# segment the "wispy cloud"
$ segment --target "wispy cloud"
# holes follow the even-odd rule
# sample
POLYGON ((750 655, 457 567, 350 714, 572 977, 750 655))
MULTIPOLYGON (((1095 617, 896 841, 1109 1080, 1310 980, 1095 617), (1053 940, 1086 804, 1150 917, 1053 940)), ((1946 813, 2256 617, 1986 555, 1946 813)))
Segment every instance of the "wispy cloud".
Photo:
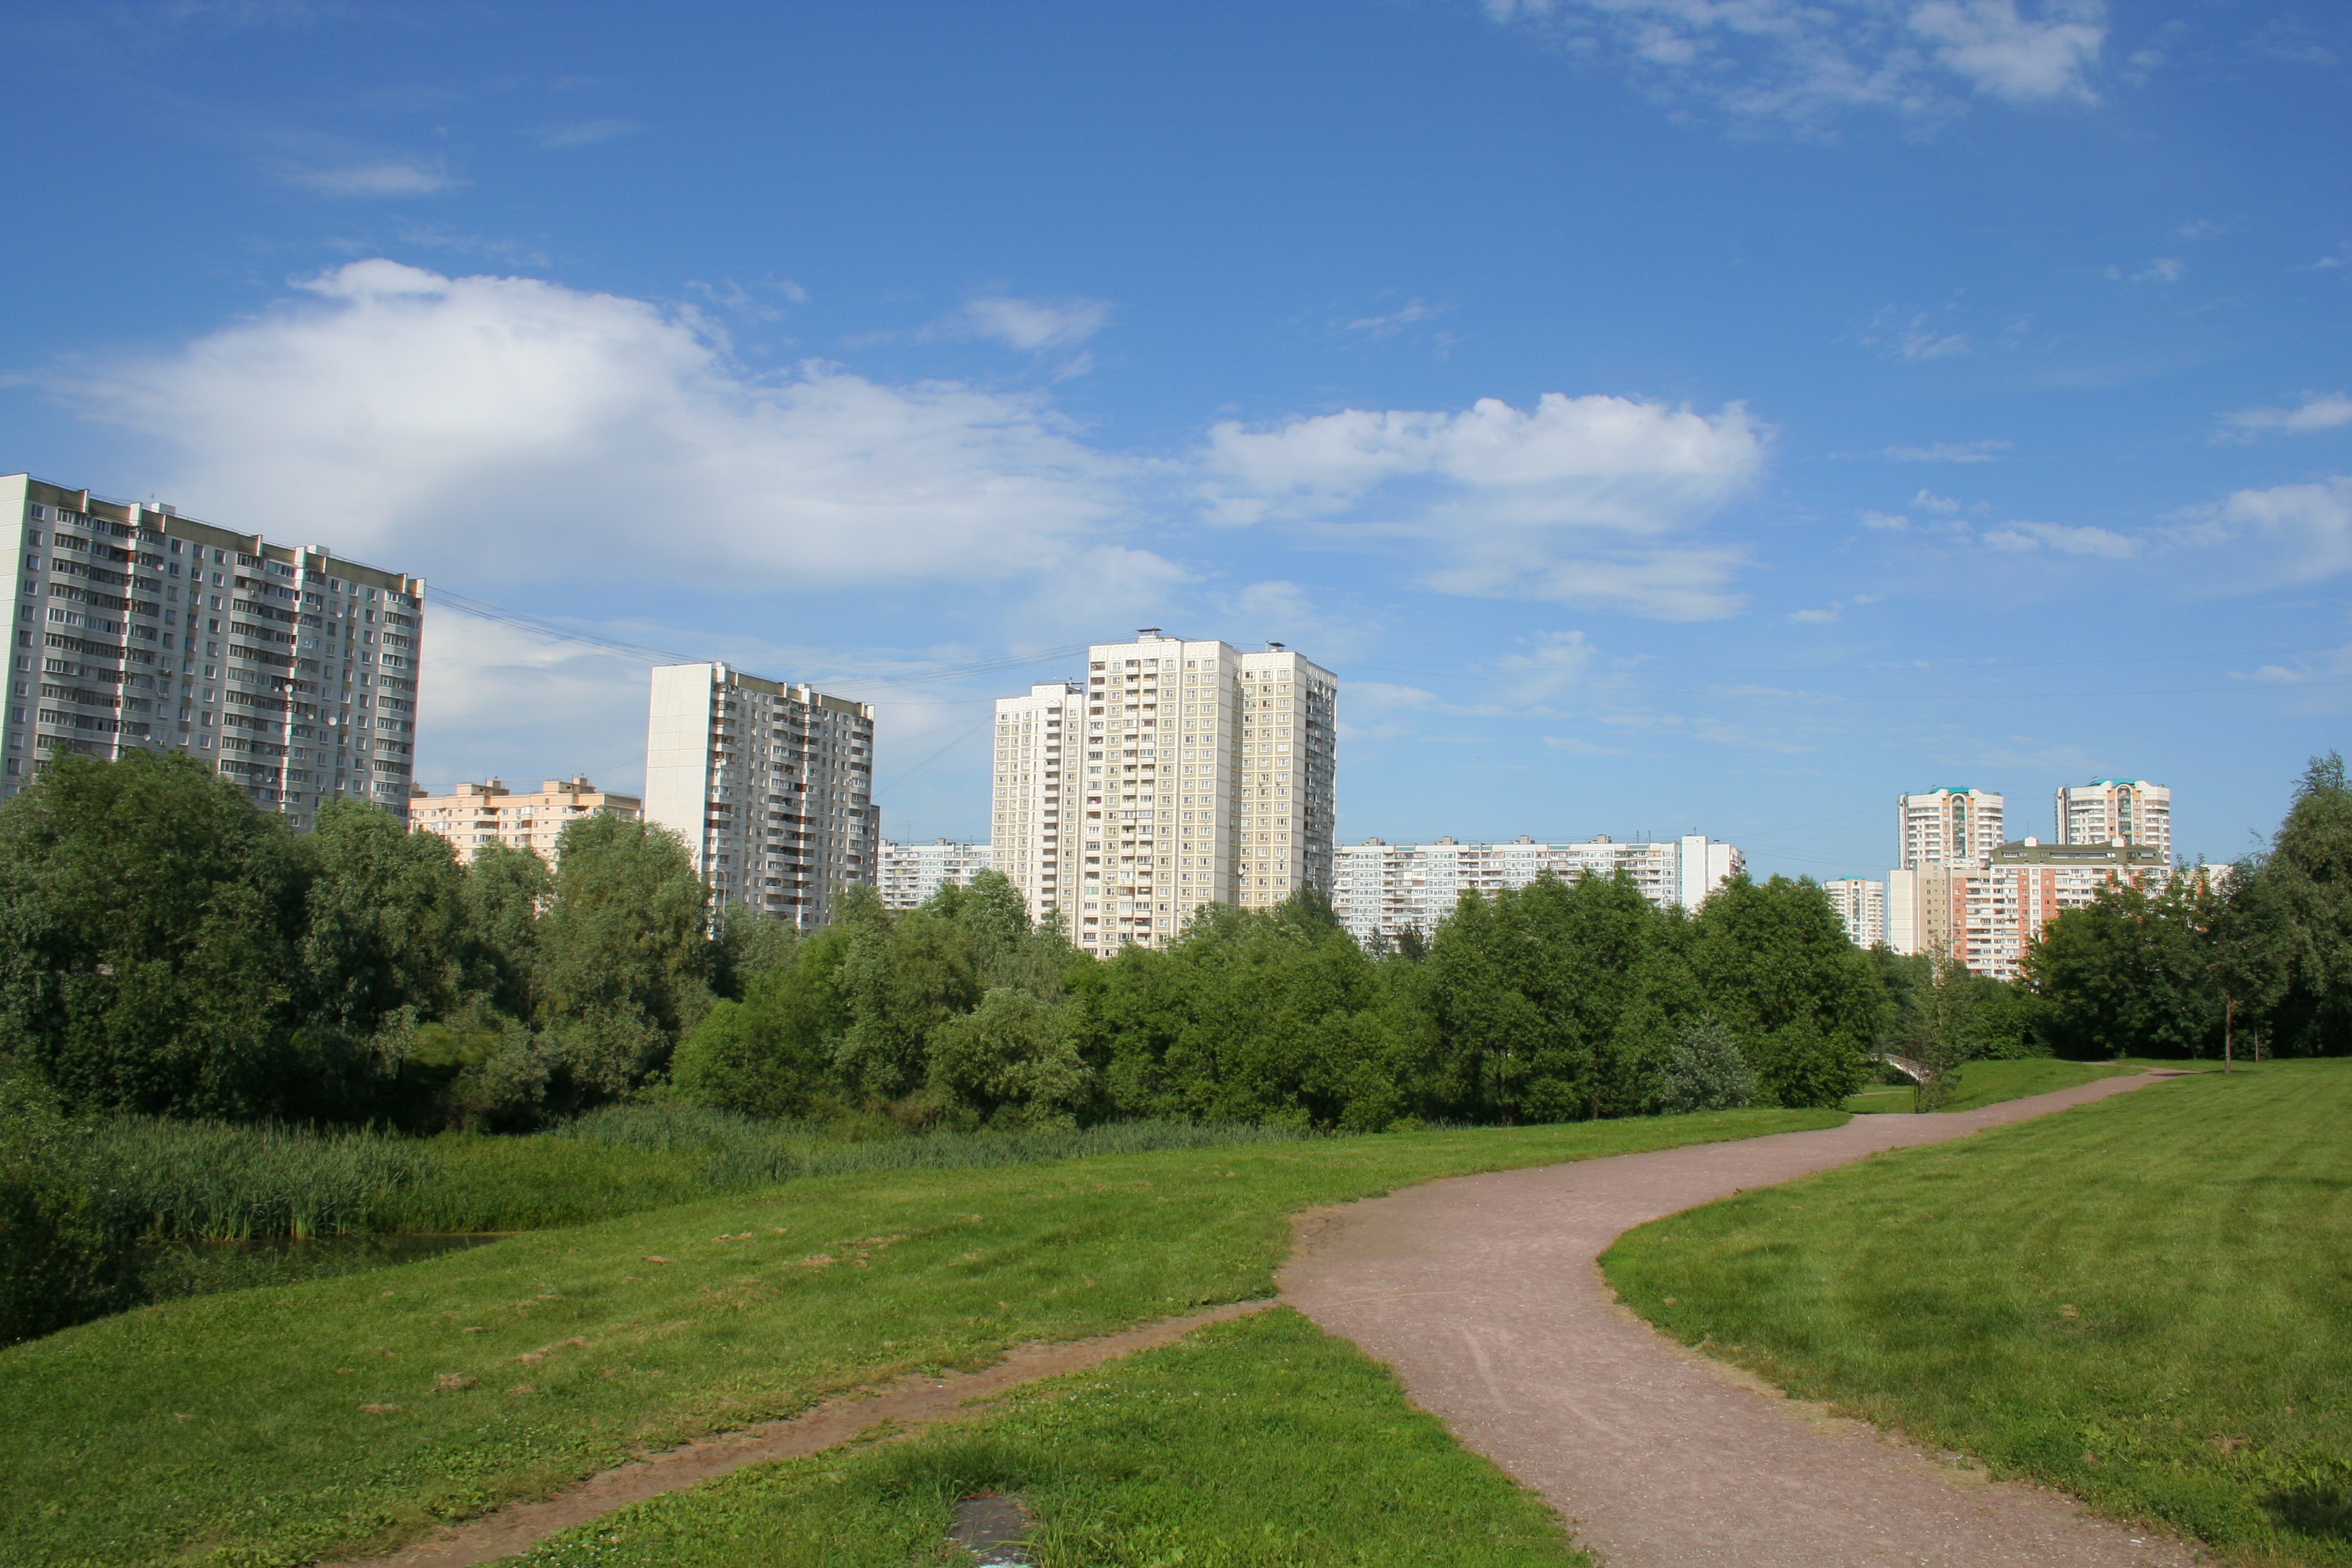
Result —
POLYGON ((2352 569, 2352 475, 2337 474, 2318 481, 2238 490, 2219 505, 2185 511, 2171 535, 2176 543, 2191 548, 2226 547, 2226 557, 2210 570, 2205 582, 2216 591, 2324 581, 2352 569))
POLYGON ((324 195, 352 197, 394 197, 431 195, 465 184, 438 161, 390 158, 324 166, 288 163, 279 165, 278 176, 283 183, 324 195))
POLYGON ((1074 348, 1093 338, 1108 323, 1112 306, 1107 301, 1085 299, 1042 300, 1003 296, 987 296, 971 300, 938 330, 943 334, 992 340, 1022 353, 1046 353, 1074 348))
POLYGON ((2111 265, 2105 269, 2105 276, 2111 280, 2125 280, 2139 283, 2170 284, 2179 281, 2185 277, 2188 269, 2185 260, 2175 258, 2156 258, 2137 270, 2128 274, 2119 266, 2111 265))
POLYGON ((1446 302, 1432 305, 1415 298, 1393 311, 1355 318, 1333 323, 1335 331, 1373 341, 1392 337, 1426 324, 1450 312, 1454 308, 1446 302))
POLYGON ((2032 522, 2010 522, 1984 532, 1983 544, 1996 552, 2024 552, 2047 549, 2065 555, 2123 559, 2138 553, 2142 546, 2138 540, 2098 527, 2032 522))
POLYGON ((2257 407, 2234 412, 2224 416, 2223 436, 2249 441, 2266 430, 2293 434, 2334 429, 2352 423, 2352 397, 2341 392, 2333 394, 2305 393, 2305 401, 2296 407, 2257 407))
POLYGON ((1983 439, 1964 443, 1937 443, 1922 446, 1897 446, 1883 448, 1874 455, 1895 462, 1979 463, 2001 460, 2011 447, 2011 442, 1997 439, 1983 439))
POLYGON ((526 132, 538 146, 550 150, 567 150, 593 145, 641 132, 648 128, 646 122, 617 118, 595 118, 534 127, 526 132))
POLYGON ((2097 101, 2091 79, 2106 37, 2102 0, 2048 0, 2034 16, 2021 13, 2015 0, 1484 0, 1489 19, 1558 45, 1574 59, 1615 64, 1649 95, 1682 111, 1703 107, 1748 130, 1773 126, 1819 135, 1853 112, 1879 112, 1918 125, 1948 118, 1977 98, 2020 105, 2097 101))

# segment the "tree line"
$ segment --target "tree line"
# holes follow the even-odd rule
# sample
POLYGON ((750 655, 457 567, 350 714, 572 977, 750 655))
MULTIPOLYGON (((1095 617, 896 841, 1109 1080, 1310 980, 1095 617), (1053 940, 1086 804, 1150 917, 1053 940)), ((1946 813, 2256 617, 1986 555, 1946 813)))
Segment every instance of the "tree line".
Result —
POLYGON ((855 889, 812 933, 740 909, 717 921, 683 844, 661 827, 596 816, 567 825, 553 870, 529 850, 486 845, 473 862, 365 803, 330 803, 304 835, 188 759, 135 753, 118 762, 62 758, 0 809, 0 1070, 35 1083, 69 1112, 519 1130, 624 1098, 665 1097, 754 1114, 901 1126, 1057 1128, 1132 1117, 1272 1121, 1360 1131, 1435 1121, 1506 1123, 1641 1114, 1722 1104, 1835 1105, 1888 1053, 1948 1064, 1975 1056, 2218 1054, 2226 1037, 2281 1055, 2337 1049, 2352 975, 2352 801, 2338 758, 2315 762, 2273 847, 2212 891, 2202 878, 2112 891, 2051 923, 2015 987, 1925 959, 1853 949, 1823 892, 1809 880, 1734 879, 1694 912, 1655 907, 1622 875, 1468 894, 1430 937, 1365 951, 1312 893, 1266 911, 1210 907, 1169 948, 1085 956, 992 872, 901 912, 855 889))

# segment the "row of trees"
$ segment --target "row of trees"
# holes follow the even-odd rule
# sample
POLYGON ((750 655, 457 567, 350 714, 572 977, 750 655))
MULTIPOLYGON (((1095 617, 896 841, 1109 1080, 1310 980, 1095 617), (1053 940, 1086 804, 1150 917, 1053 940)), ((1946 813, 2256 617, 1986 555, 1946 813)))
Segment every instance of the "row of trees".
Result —
POLYGON ((2289 812, 2267 850, 2239 862, 2221 879, 2185 873, 2154 888, 2111 888, 2092 905, 2054 921, 2027 959, 2024 989, 2040 1006, 2039 1029, 2057 1054, 2088 1060, 2121 1054, 2210 1058, 2224 1054, 2303 1056, 2340 1053, 2352 1045, 2352 791, 2340 753, 2313 759, 2294 791, 2289 812))
POLYGON ((852 900, 829 930, 772 947, 738 1001, 720 1001, 678 1048, 675 1091, 701 1102, 766 1115, 820 1115, 843 1105, 890 1103, 970 1123, 1031 1125, 1120 1116, 1276 1120, 1360 1131, 1433 1119, 1489 1122, 1545 1121, 1689 1108, 1693 1053, 1713 1060, 1729 1045, 1753 1097, 1767 1104, 1832 1105, 1868 1077, 1868 1055, 1892 1017, 1887 992, 1868 957, 1853 950, 1822 890, 1801 881, 1734 882, 1693 918, 1654 907, 1627 878, 1540 881, 1491 897, 1468 896, 1423 951, 1368 954, 1311 894, 1266 912, 1209 909, 1166 951, 1131 948, 1103 963, 1076 954, 1055 929, 1030 930, 1018 894, 1003 878, 987 873, 921 910, 897 915, 852 900))
POLYGON ((2218 893, 2200 877, 2110 893, 2052 923, 2015 988, 1923 959, 1853 950, 1822 891, 1808 881, 1731 882, 1694 915, 1654 908, 1627 879, 1552 880, 1462 902, 1428 942, 1367 953, 1311 895, 1268 911, 1208 909, 1173 946, 1096 961, 1027 919, 1016 890, 992 873, 902 913, 856 889, 814 934, 738 910, 716 927, 684 846, 662 829, 599 816, 568 826, 555 872, 529 852, 490 845, 467 867, 448 844, 357 802, 329 805, 302 836, 190 760, 135 754, 115 763, 65 758, 0 808, 0 1073, 35 1081, 68 1110, 513 1128, 632 1093, 659 1093, 759 1114, 1044 1126, 1127 1116, 1279 1120, 1358 1130, 1429 1120, 1510 1122, 1626 1115, 1738 1100, 1791 1106, 1835 1104, 1888 1052, 1948 1065, 1973 1056, 2216 1054, 2229 1038, 2284 1055, 2341 1049, 2352 1007, 2352 795, 2339 758, 2315 761, 2270 853, 2241 865, 2218 893))
POLYGON ((572 826, 559 873, 528 851, 488 846, 468 868, 443 837, 417 833, 364 802, 326 804, 312 834, 299 834, 189 758, 133 753, 118 762, 62 758, 0 809, 0 1065, 32 1075, 70 1109, 233 1119, 511 1121, 622 1094, 666 1068, 674 1045, 729 984, 729 945, 708 939, 705 893, 680 844, 662 830, 600 816, 572 826))

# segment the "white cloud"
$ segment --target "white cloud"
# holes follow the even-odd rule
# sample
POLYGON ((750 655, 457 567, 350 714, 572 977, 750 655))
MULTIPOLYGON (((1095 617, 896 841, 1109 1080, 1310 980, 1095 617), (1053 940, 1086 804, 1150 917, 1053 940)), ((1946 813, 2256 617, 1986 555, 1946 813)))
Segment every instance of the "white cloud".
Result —
POLYGON ((2052 7, 2049 18, 2036 22, 2021 17, 2013 0, 1931 0, 1910 12, 1910 28, 1935 42, 1937 59, 1981 92, 2016 104, 2060 99, 2096 101, 2084 78, 2096 62, 2105 36, 2103 9, 2095 5, 2052 7))
POLYGON ((1774 124, 1817 132, 1849 111, 1878 111, 1928 124, 1962 111, 1969 97, 1988 97, 2012 104, 2097 101, 2090 81, 2106 36, 2101 0, 2048 0, 2034 16, 2021 13, 2014 0, 1484 0, 1489 19, 1561 45, 1577 58, 1619 61, 1640 89, 1669 105, 1704 104, 1748 128, 1774 124))
POLYGON ((1108 322, 1109 302, 1083 299, 1060 301, 1034 300, 995 295, 970 300, 951 323, 950 334, 992 340, 1021 352, 1041 353, 1076 347, 1094 336, 1108 322))
POLYGON ((1576 737, 1543 736, 1543 742, 1548 748, 1576 755, 1604 756, 1620 756, 1628 754, 1626 748, 1602 745, 1576 737))
POLYGON ((1129 468, 1085 446, 1040 395, 986 393, 948 382, 887 386, 819 362, 774 376, 743 372, 696 312, 520 278, 450 278, 383 259, 352 263, 302 284, 306 297, 197 341, 174 356, 125 363, 57 388, 89 417, 125 424, 177 447, 184 455, 171 481, 184 503, 286 538, 323 536, 364 559, 462 577, 609 578, 616 570, 654 581, 825 584, 1015 574, 1083 530, 1118 516, 1129 468))
POLYGON ((1922 488, 1913 499, 1911 505, 1927 511, 1941 514, 1953 514, 1960 510, 1962 505, 1958 500, 1936 495, 1927 489, 1922 488))
MULTIPOLYGON (((2128 281, 2148 283, 2171 283, 2179 281, 2186 275, 2187 268, 2185 261, 2172 258, 2158 258, 2153 259, 2139 270, 2128 275, 2128 281)), ((2126 275, 2120 267, 2111 265, 2105 269, 2105 277, 2114 280, 2126 280, 2126 275)))
POLYGON ((1837 606, 1820 608, 1809 608, 1792 612, 1788 617, 1791 622, 1801 624, 1822 624, 1833 622, 1839 619, 1840 610, 1837 606))
POLYGON ((1211 520, 1234 526, 1277 521, 1313 528, 1325 542, 1347 547, 1434 547, 1423 581, 1443 592, 1612 607, 1666 619, 1702 619, 1734 613, 1740 602, 1726 589, 1747 559, 1741 549, 1680 539, 1752 484, 1762 469, 1768 432, 1738 404, 1710 416, 1664 405, 1605 395, 1545 395, 1531 411, 1485 398, 1465 413, 1349 410, 1252 431, 1233 421, 1215 426, 1199 458, 1211 520))
POLYGON ((2014 552, 2032 552, 2045 548, 2068 555, 2121 559, 2137 554, 2141 542, 2098 527, 2031 522, 2010 522, 1983 534, 1985 545, 1996 551, 2014 552))
POLYGON ((2302 405, 2293 408, 2256 407, 2227 415, 2224 421, 2243 439, 2252 439, 2259 431, 2273 430, 2289 433, 2305 433, 2331 429, 2352 423, 2352 397, 2341 393, 2327 395, 2306 393, 2302 405))
POLYGON ((1906 462, 1977 463, 2000 460, 2011 444, 2005 440, 1986 439, 1965 443, 1937 443, 1926 446, 1900 446, 1885 448, 1878 455, 1889 460, 1906 462))
POLYGON ((2242 548, 2231 551, 2240 577, 2269 582, 2310 583, 2331 577, 2352 568, 2352 475, 2336 475, 2321 481, 2236 491, 2218 507, 2187 514, 2189 521, 2174 534, 2179 542, 2192 546, 2240 545, 2254 541, 2269 546, 2261 559, 2242 548))
POLYGON ((465 183, 451 175, 439 162, 385 159, 331 166, 319 166, 288 163, 279 166, 279 176, 285 183, 324 195, 362 197, 391 197, 435 194, 465 183))
POLYGON ((1865 510, 1861 515, 1861 520, 1865 527, 1881 531, 1904 531, 1911 526, 1908 515, 1885 513, 1874 510, 1865 510))
POLYGON ((647 128, 643 121, 620 119, 600 118, 534 127, 529 133, 537 145, 547 150, 565 150, 595 144, 634 133, 647 128))
POLYGON ((1433 320, 1454 309, 1450 304, 1429 305, 1416 298, 1396 310, 1385 314, 1362 317, 1338 323, 1338 330, 1376 341, 1392 336, 1433 320))

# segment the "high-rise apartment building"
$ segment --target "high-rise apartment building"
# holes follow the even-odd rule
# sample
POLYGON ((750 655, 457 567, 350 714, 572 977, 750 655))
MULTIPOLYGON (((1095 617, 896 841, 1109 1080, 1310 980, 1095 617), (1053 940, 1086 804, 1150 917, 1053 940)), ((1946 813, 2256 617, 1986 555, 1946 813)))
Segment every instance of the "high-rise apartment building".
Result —
POLYGON ((9 697, 0 741, 0 795, 20 790, 55 748, 110 759, 141 749, 194 755, 247 790, 257 803, 310 826, 322 800, 362 797, 403 814, 411 792, 425 584, 419 578, 341 559, 320 545, 288 545, 178 515, 173 508, 113 501, 16 473, 0 477, 0 527, 14 517, 19 534, 6 569, 13 615, 9 697))
POLYGON ((1083 680, 1058 680, 1034 684, 1028 695, 996 700, 992 817, 993 865, 1024 894, 1032 921, 1042 921, 1058 911, 1072 937, 1076 935, 1075 899, 1080 881, 1080 739, 1085 731, 1086 684, 1083 680))
POLYGON ((2026 953, 2050 921, 2066 910, 2090 904, 2102 888, 2113 883, 2159 884, 2172 872, 2168 859, 2152 847, 2104 841, 2095 845, 2056 846, 2029 838, 1998 846, 1983 867, 1929 867, 1918 873, 1917 944, 1908 952, 1951 953, 1975 973, 2007 981, 2018 977, 2026 953))
POLYGON ((1606 878, 1624 869, 1647 899, 1661 908, 1697 909, 1717 888, 1745 870, 1744 854, 1735 847, 1694 834, 1673 840, 1618 842, 1603 837, 1575 843, 1539 843, 1527 837, 1507 844, 1460 843, 1449 837, 1421 845, 1392 845, 1375 839, 1338 848, 1332 900, 1336 912, 1360 944, 1395 938, 1410 928, 1428 938, 1467 890, 1487 893, 1528 885, 1547 871, 1568 881, 1588 872, 1606 878))
POLYGON ((1853 878, 1832 880, 1822 886, 1836 910, 1852 943, 1866 950, 1887 941, 1887 883, 1864 879, 1853 878))
POLYGON ((2170 789, 2144 780, 2109 779, 2057 788, 2053 804, 2057 844, 2067 845, 2103 845, 2112 840, 2156 850, 2168 865, 2172 859, 2170 789))
POLYGON ((1962 786, 1943 786, 1930 792, 1898 795, 1898 863, 1901 868, 1914 871, 1929 865, 1978 866, 1989 864, 1992 850, 2001 840, 2006 799, 2000 795, 1962 786))
POLYGON ((557 847, 562 828, 572 821, 600 814, 635 821, 642 816, 642 799, 596 790, 583 775, 568 780, 546 780, 538 793, 514 794, 497 777, 479 784, 460 782, 448 795, 433 796, 417 788, 409 803, 408 824, 411 833, 430 832, 449 839, 463 862, 470 865, 484 846, 494 844, 531 850, 552 867, 558 859, 557 847))
POLYGON ((652 671, 645 812, 647 819, 679 834, 719 906, 741 905, 793 921, 803 930, 824 923, 842 888, 876 883, 880 808, 872 802, 873 714, 866 705, 738 671, 722 662, 658 666, 652 671))
POLYGON ((1255 908, 1275 905, 1303 886, 1330 894, 1337 677, 1278 644, 1247 654, 1220 641, 1185 641, 1146 627, 1133 642, 1091 647, 1084 682, 1033 688, 1031 695, 999 701, 993 817, 998 867, 1024 891, 1034 919, 1057 910, 1080 949, 1100 954, 1129 942, 1165 946, 1196 909, 1213 901, 1255 908))
POLYGON ((993 866, 992 845, 941 839, 930 844, 917 845, 883 842, 880 847, 879 892, 885 908, 908 910, 922 906, 946 886, 969 886, 974 875, 993 866))

